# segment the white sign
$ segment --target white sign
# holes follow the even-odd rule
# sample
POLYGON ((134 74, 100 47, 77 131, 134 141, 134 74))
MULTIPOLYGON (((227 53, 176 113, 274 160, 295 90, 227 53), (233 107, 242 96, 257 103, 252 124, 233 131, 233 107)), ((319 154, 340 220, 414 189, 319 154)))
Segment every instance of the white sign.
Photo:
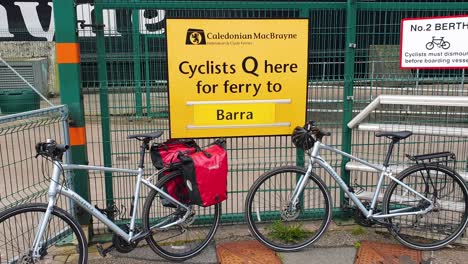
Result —
POLYGON ((403 19, 401 23, 401 42, 400 65, 401 69, 412 69, 416 68, 423 69, 451 69, 468 68, 468 15, 463 16, 444 17, 424 18, 411 18, 403 19))

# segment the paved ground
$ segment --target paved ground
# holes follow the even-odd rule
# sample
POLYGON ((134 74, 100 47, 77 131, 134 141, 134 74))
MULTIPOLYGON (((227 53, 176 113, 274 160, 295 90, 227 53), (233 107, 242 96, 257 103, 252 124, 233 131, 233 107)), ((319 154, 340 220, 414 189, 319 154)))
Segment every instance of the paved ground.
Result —
MULTIPOLYGON (((281 261, 285 264, 321 264, 325 263, 336 264, 352 264, 361 241, 365 240, 382 242, 396 244, 395 240, 381 229, 365 228, 355 225, 344 225, 339 226, 332 224, 326 234, 314 245, 301 251, 292 253, 276 253, 281 261)), ((205 263, 219 263, 216 254, 216 246, 226 242, 252 240, 247 228, 245 225, 233 225, 231 226, 221 226, 217 233, 213 243, 198 256, 184 262, 188 264, 205 263)), ((133 263, 137 264, 154 263, 173 263, 162 259, 151 251, 148 247, 143 246, 126 255, 115 252, 111 253, 109 257, 103 258, 98 255, 94 247, 90 248, 90 264, 105 264, 116 263, 129 264, 133 263)), ((423 252, 423 264, 464 264, 468 263, 468 248, 464 246, 459 246, 455 246, 434 252, 423 252)), ((250 264, 263 263, 262 260, 249 262, 250 264)))

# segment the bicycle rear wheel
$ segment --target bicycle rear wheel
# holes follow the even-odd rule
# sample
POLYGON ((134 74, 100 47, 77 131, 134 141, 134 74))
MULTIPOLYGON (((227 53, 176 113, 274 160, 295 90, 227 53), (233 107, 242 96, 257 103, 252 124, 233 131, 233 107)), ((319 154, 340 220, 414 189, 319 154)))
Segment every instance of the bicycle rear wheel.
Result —
MULTIPOLYGON (((462 178, 451 169, 445 166, 437 164, 419 164, 411 167, 403 171, 398 177, 399 180, 433 202, 434 208, 426 214, 420 215, 405 215, 392 217, 387 220, 390 222, 389 230, 395 235, 396 239, 406 246, 419 250, 434 250, 443 247, 453 241, 464 232, 468 219, 468 190, 462 178)), ((383 202, 383 210, 385 214, 399 212, 415 212, 427 209, 430 203, 393 181, 389 186, 385 194, 383 202)))
POLYGON ((246 199, 245 208, 245 216, 250 230, 254 237, 270 248, 277 251, 295 251, 303 248, 313 243, 320 238, 326 229, 331 218, 331 198, 324 182, 313 173, 309 178, 309 182, 300 196, 299 201, 292 209, 290 203, 291 197, 298 180, 300 176, 305 175, 306 172, 304 168, 293 166, 286 166, 277 168, 266 173, 256 180, 250 189, 246 199))
MULTIPOLYGON (((193 214, 179 224, 164 228, 162 226, 175 222, 182 218, 185 214, 185 210, 172 204, 161 196, 159 192, 152 190, 146 199, 143 211, 143 225, 146 230, 151 230, 152 235, 147 237, 147 241, 152 250, 159 255, 164 258, 175 261, 182 261, 193 257, 200 253, 209 243, 217 230, 219 224, 221 212, 221 204, 217 204, 209 207, 203 207, 195 205, 187 205, 193 209, 193 214)), ((178 170, 163 177, 156 185, 160 189, 167 190, 172 181, 178 181, 182 183, 183 176, 178 170)))
POLYGON ((47 209, 47 204, 26 204, 6 210, 0 214, 0 263, 76 263, 83 264, 87 263, 87 244, 86 239, 80 226, 69 214, 60 208, 54 207, 53 211, 47 224, 45 232, 41 240, 41 245, 39 250, 41 257, 38 259, 33 259, 31 255, 32 245, 41 220, 47 209))

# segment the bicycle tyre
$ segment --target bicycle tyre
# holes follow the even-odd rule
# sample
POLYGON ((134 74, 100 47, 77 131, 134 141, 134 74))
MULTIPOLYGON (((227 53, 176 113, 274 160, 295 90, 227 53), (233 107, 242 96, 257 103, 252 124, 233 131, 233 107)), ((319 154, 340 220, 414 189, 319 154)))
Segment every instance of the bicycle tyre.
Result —
POLYGON ((41 250, 42 255, 41 258, 35 261, 31 259, 30 252, 40 221, 47 208, 47 204, 26 204, 8 209, 0 214, 0 263, 73 263, 86 264, 88 255, 86 238, 81 227, 72 216, 62 209, 54 207, 50 218, 49 223, 42 241, 48 241, 41 250))
MULTIPOLYGON (((150 230, 151 235, 146 238, 147 242, 152 250, 160 256, 166 259, 174 261, 182 261, 193 257, 199 254, 209 244, 215 233, 219 225, 221 214, 221 204, 217 204, 209 207, 203 207, 196 205, 189 205, 194 209, 195 215, 186 220, 184 223, 164 229, 158 228, 151 229, 151 227, 166 220, 171 220, 178 219, 177 216, 183 214, 176 206, 163 205, 159 192, 152 190, 145 201, 143 212, 143 226, 145 230, 150 230)), ((183 177, 179 171, 175 171, 164 176, 157 182, 156 186, 161 189, 166 190, 165 185, 178 177, 183 177)))
POLYGON ((293 214, 286 212, 287 206, 284 201, 289 199, 298 179, 298 175, 303 175, 307 172, 304 168, 295 166, 286 166, 277 168, 265 173, 256 180, 248 192, 245 204, 245 218, 252 235, 259 241, 268 247, 276 251, 290 252, 299 250, 310 245, 319 239, 325 232, 331 219, 332 209, 331 197, 324 182, 314 173, 311 174, 309 183, 301 197, 301 203, 295 206, 297 207, 293 214))
MULTIPOLYGON (((398 241, 411 248, 419 250, 433 250, 441 248, 458 238, 465 230, 468 220, 468 191, 463 179, 458 174, 448 167, 438 164, 419 164, 410 167, 400 173, 397 178, 435 203, 435 208, 426 214, 418 216, 413 215, 389 217, 387 221, 391 224, 388 228, 398 241), (426 179, 428 174, 431 180, 426 179)), ((411 205, 415 206, 419 206, 418 210, 427 205, 423 199, 408 191, 392 180, 384 196, 383 203, 383 210, 384 214, 390 213, 390 209, 411 210, 411 205)))

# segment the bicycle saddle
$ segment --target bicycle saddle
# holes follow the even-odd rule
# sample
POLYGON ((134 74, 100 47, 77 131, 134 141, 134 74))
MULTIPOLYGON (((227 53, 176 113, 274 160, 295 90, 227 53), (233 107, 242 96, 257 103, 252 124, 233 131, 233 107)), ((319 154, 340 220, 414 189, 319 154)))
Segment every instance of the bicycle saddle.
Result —
POLYGON ((128 134, 127 139, 133 139, 144 140, 142 139, 152 140, 160 137, 163 133, 163 131, 156 131, 158 132, 147 133, 137 134, 129 135, 128 134))
POLYGON ((394 140, 400 140, 405 139, 412 135, 413 134, 412 131, 400 131, 396 132, 382 132, 378 133, 374 136, 379 137, 380 137, 384 136, 390 138, 394 140))

